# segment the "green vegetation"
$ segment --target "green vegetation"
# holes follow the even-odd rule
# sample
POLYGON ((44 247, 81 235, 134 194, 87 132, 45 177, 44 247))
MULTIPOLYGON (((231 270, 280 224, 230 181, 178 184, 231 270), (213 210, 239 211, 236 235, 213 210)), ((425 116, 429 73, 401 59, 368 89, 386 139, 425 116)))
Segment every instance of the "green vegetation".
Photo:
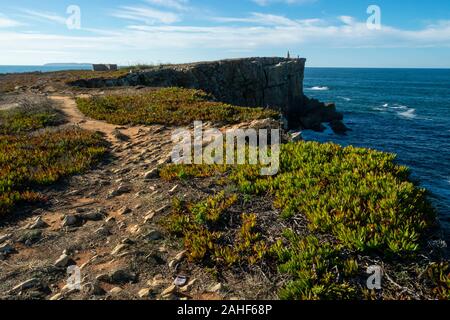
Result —
POLYGON ((232 218, 240 221, 241 226, 231 238, 226 237, 225 229, 233 214, 228 211, 238 200, 237 194, 226 195, 225 192, 221 192, 196 204, 185 205, 178 199, 174 199, 173 212, 167 224, 168 229, 174 234, 182 237, 191 261, 201 262, 207 265, 227 266, 231 266, 245 262, 249 264, 254 264, 262 259, 267 253, 268 249, 264 242, 260 240, 260 235, 255 231, 257 218, 255 214, 242 214, 232 218))
POLYGON ((9 213, 17 203, 41 200, 41 196, 34 191, 37 186, 50 184, 65 176, 81 172, 90 167, 106 151, 101 137, 97 134, 82 130, 78 128, 47 128, 37 131, 33 131, 51 125, 55 125, 63 122, 62 114, 51 108, 49 101, 39 101, 22 105, 16 109, 0 111, 0 216, 9 213))
POLYGON ((341 245, 349 249, 363 252, 374 251, 396 254, 416 251, 419 247, 420 236, 435 220, 434 212, 426 197, 426 192, 408 181, 408 168, 395 164, 395 155, 367 149, 350 147, 344 148, 334 144, 309 143, 294 143, 283 145, 281 149, 279 174, 274 177, 261 177, 256 169, 250 166, 238 166, 231 176, 244 194, 264 194, 269 192, 275 196, 274 205, 281 210, 282 217, 289 218, 301 213, 308 217, 310 230, 326 234, 332 234, 341 245))
POLYGON ((429 267, 427 271, 429 277, 433 283, 435 287, 435 292, 440 300, 441 299, 450 300, 450 268, 448 263, 432 263, 429 267))
POLYGON ((287 240, 288 246, 281 239, 272 249, 278 258, 279 264, 279 271, 290 274, 293 279, 286 287, 281 290, 279 294, 281 299, 286 299, 290 300, 295 299, 309 300, 324 299, 328 300, 333 299, 352 299, 356 298, 356 290, 345 280, 338 279, 341 272, 345 279, 356 275, 358 271, 358 265, 356 261, 352 259, 343 259, 340 252, 329 242, 321 242, 314 236, 308 236, 305 238, 298 237, 292 230, 287 230, 284 235, 287 240))
MULTIPOLYGON (((187 177, 214 177, 218 175, 239 192, 239 197, 270 197, 285 223, 291 226, 276 236, 276 243, 269 244, 246 235, 246 250, 236 249, 238 254, 228 247, 218 255, 214 244, 220 239, 220 234, 208 233, 212 226, 210 222, 221 218, 223 202, 211 199, 192 205, 189 215, 178 215, 179 220, 174 225, 183 226, 202 223, 203 229, 196 233, 198 242, 184 241, 188 251, 201 249, 201 254, 195 256, 203 257, 212 254, 218 261, 226 261, 231 266, 240 254, 238 262, 247 261, 276 260, 278 272, 289 275, 291 281, 278 293, 281 299, 351 299, 366 297, 360 278, 366 271, 360 267, 360 255, 376 256, 386 262, 408 257, 413 258, 420 251, 423 238, 435 223, 435 212, 426 197, 426 192, 410 182, 408 169, 395 163, 395 155, 362 148, 348 147, 344 148, 334 144, 322 144, 314 142, 287 143, 281 147, 280 170, 276 176, 260 176, 260 167, 251 165, 229 166, 202 166, 168 165, 159 172, 166 180, 187 177), (297 230, 291 222, 300 216, 306 218, 307 225, 305 230, 297 230), (254 247, 265 248, 260 251, 254 247)), ((440 296, 448 295, 448 277, 444 270, 435 268, 430 272, 439 288, 440 296)), ((250 229, 254 230, 257 226, 255 216, 250 229)), ((191 233, 181 230, 183 237, 191 233)), ((234 248, 240 248, 237 240, 234 248)))
POLYGON ((100 120, 119 125, 149 125, 153 124, 174 125, 189 125, 196 121, 208 121, 218 123, 237 123, 250 120, 265 118, 275 118, 280 115, 272 110, 265 110, 261 108, 247 108, 234 106, 218 102, 212 101, 212 97, 199 90, 176 88, 165 88, 138 94, 116 94, 77 99, 78 108, 85 114, 90 117, 100 120))
POLYGON ((27 100, 23 100, 18 107, 0 111, 0 135, 8 135, 29 132, 49 126, 55 126, 64 123, 64 118, 62 114, 53 108, 49 100, 43 99, 38 99, 37 101, 27 100), (38 103, 39 107, 35 107, 38 103))

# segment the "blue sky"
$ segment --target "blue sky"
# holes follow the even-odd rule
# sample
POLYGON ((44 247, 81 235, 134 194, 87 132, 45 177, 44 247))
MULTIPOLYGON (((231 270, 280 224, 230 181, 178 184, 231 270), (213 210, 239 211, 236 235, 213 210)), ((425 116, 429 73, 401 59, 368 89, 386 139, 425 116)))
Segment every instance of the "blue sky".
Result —
POLYGON ((25 0, 7 1, 1 0, 0 9, 0 65, 28 65, 55 62, 99 62, 120 64, 182 62, 252 56, 284 56, 289 49, 292 54, 308 58, 308 66, 365 67, 450 67, 450 0, 374 0, 370 1, 360 0, 192 0, 49 0, 45 1, 25 0), (381 14, 380 29, 368 28, 366 21, 370 16, 366 9, 371 5, 379 6, 381 14), (66 12, 71 4, 80 9, 80 29, 67 21, 77 22, 75 11, 66 12))

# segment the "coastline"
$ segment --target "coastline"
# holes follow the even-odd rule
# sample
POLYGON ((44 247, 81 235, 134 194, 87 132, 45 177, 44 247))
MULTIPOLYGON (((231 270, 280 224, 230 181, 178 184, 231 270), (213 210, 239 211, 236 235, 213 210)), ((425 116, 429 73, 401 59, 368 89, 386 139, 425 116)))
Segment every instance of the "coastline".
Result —
MULTIPOLYGON (((67 122, 84 130, 101 133, 107 150, 106 159, 85 172, 38 189, 50 200, 37 207, 30 203, 6 218, 7 223, 0 230, 8 246, 4 256, 7 262, 21 261, 26 254, 58 269, 58 279, 65 275, 63 268, 72 263, 88 270, 93 289, 73 291, 53 286, 53 279, 44 274, 33 288, 41 298, 82 298, 107 296, 113 299, 140 298, 178 299, 186 294, 195 299, 205 298, 288 299, 328 298, 341 299, 429 299, 445 296, 444 286, 435 276, 444 270, 443 243, 426 196, 408 178, 407 169, 396 164, 390 154, 358 148, 308 142, 293 142, 282 145, 282 161, 285 165, 277 178, 266 180, 243 168, 197 167, 170 164, 170 135, 173 129, 191 117, 219 116, 219 122, 248 126, 242 119, 268 110, 250 109, 219 102, 198 89, 160 88, 137 86, 87 88, 73 87, 66 84, 100 78, 104 81, 121 79, 125 74, 77 71, 36 75, 36 79, 19 75, 4 77, 13 84, 0 86, 9 90, 3 97, 18 101, 28 95, 33 99, 48 97, 65 116, 67 122), (365 292, 366 270, 382 260, 384 271, 391 277, 383 291, 365 292), (186 291, 174 291, 170 276, 174 269, 187 275, 186 291), (305 286, 298 278, 299 271, 311 281, 305 286), (370 217, 358 215, 360 201, 370 217), (155 103, 160 109, 150 112, 146 105, 155 103), (154 118, 171 112, 176 112, 173 116, 154 118), (299 270, 290 270, 289 265, 299 265, 299 270), (385 210, 376 209, 379 204, 389 207, 385 210), (229 117, 237 112, 244 118, 229 117), (296 162, 305 164, 305 169, 297 167, 296 162), (218 278, 204 270, 214 270, 218 278), (187 113, 182 117, 176 110, 182 110, 187 113), (198 114, 189 109, 193 103, 198 114), (335 209, 344 207, 345 214, 335 209), (61 253, 60 247, 70 248, 61 253), (393 209, 394 217, 387 215, 393 209), (233 112, 220 112, 224 108, 233 112), (347 199, 357 198, 356 203, 347 199)), ((26 273, 3 284, 14 295, 19 281, 28 281, 32 274, 26 273)), ((334 84, 308 84, 330 90, 315 90, 324 94, 333 94, 334 84)), ((339 139, 345 139, 361 131, 355 130, 339 139)), ((10 134, 9 140, 22 135, 10 134)))

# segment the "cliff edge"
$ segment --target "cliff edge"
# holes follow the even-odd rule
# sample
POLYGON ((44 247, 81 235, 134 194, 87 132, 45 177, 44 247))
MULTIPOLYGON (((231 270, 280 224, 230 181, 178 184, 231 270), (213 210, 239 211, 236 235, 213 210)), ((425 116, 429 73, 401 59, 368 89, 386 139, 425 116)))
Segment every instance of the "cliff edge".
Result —
POLYGON ((86 88, 95 88, 125 86, 177 87, 201 89, 213 95, 217 100, 239 106, 260 107, 267 107, 281 111, 287 119, 291 128, 322 130, 322 122, 342 121, 343 116, 336 111, 334 104, 326 104, 308 98, 304 95, 303 84, 306 59, 274 58, 253 58, 235 59, 175 65, 165 65, 130 73, 114 79, 105 79, 101 78, 76 80, 71 85, 86 88))

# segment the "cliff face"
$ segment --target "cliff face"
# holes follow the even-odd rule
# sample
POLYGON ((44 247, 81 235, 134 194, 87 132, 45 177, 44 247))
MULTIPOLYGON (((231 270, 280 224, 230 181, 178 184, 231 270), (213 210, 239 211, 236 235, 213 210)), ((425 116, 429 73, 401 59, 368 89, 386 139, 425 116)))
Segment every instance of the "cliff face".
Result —
POLYGON ((153 69, 132 73, 117 79, 107 80, 102 79, 80 80, 71 84, 82 87, 132 86, 141 85, 158 87, 177 86, 181 87, 201 89, 215 96, 218 100, 232 104, 243 106, 260 106, 280 109, 287 113, 292 109, 300 107, 303 103, 303 78, 306 59, 262 58, 248 58, 244 59, 226 60, 219 61, 157 67, 153 69))
POLYGON ((304 96, 303 87, 304 74, 306 59, 268 58, 246 58, 244 59, 225 60, 210 62, 202 62, 189 64, 162 66, 131 73, 116 79, 101 79, 79 80, 71 84, 76 86, 91 88, 122 86, 136 86, 141 85, 155 87, 170 87, 170 86, 201 89, 213 95, 217 100, 239 106, 260 107, 268 107, 282 111, 291 126, 316 129, 320 128, 322 120, 322 113, 335 110, 333 108, 322 110, 326 105, 315 103, 311 106, 311 100, 304 96))

